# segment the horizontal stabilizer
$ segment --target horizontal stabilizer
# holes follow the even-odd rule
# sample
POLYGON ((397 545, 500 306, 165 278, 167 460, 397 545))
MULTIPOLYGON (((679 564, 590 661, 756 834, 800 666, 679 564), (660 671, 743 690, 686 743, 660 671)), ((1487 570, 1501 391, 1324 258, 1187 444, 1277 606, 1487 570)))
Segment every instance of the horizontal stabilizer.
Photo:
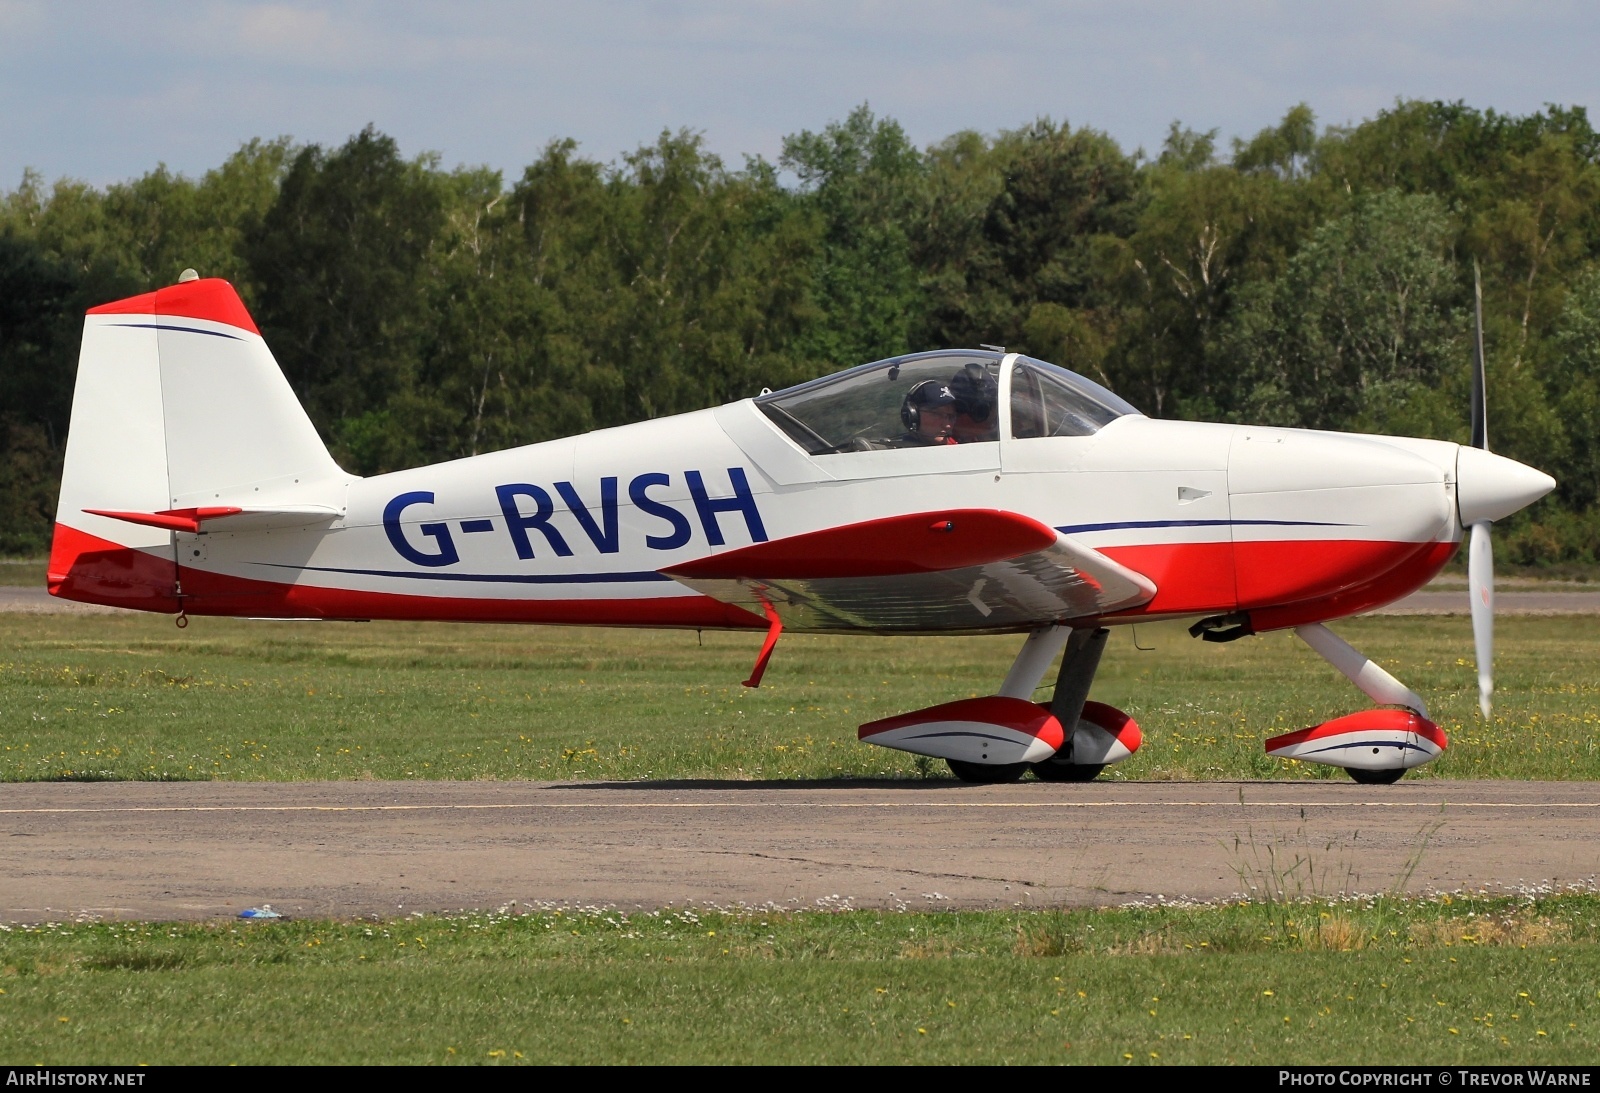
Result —
POLYGON ((227 525, 220 530, 252 530, 281 527, 295 527, 337 519, 343 515, 343 511, 327 506, 306 505, 274 508, 245 508, 233 506, 198 507, 147 512, 89 509, 82 510, 89 514, 120 520, 129 523, 181 532, 196 533, 202 530, 219 530, 208 525, 226 519, 227 525))
POLYGON ((995 510, 951 510, 906 515, 831 528, 736 549, 667 568, 661 572, 708 596, 764 614, 770 604, 789 626, 808 629, 901 631, 1011 630, 1064 620, 1094 617, 1149 602, 1156 586, 1140 574, 1028 517, 995 510))

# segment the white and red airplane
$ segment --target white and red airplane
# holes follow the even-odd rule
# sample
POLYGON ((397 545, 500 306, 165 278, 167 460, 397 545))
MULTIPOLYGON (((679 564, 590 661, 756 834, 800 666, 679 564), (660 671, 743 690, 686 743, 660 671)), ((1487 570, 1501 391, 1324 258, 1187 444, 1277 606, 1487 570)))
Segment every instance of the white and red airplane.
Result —
POLYGON ((1086 780, 1139 747, 1140 729, 1122 712, 1087 698, 1110 625, 1186 617, 1207 641, 1291 628, 1381 707, 1265 741, 1269 754, 1342 766, 1359 782, 1390 782, 1446 747, 1421 698, 1324 626, 1402 597, 1435 576, 1471 528, 1469 570, 1484 713, 1489 711, 1492 608, 1488 527, 1552 490, 1548 475, 1486 451, 1479 353, 1472 446, 1428 440, 1150 419, 1107 389, 1054 365, 997 349, 926 352, 880 361, 733 404, 366 479, 335 464, 231 285, 190 275, 176 285, 92 309, 86 319, 48 580, 54 596, 178 615, 326 619, 413 619, 764 630, 767 635, 748 685, 757 686, 780 632, 1025 633, 1021 652, 994 696, 956 701, 860 726, 861 740, 943 759, 969 781, 1086 780), (1063 655, 1052 700, 1036 705, 1031 696, 1058 655, 1063 655))

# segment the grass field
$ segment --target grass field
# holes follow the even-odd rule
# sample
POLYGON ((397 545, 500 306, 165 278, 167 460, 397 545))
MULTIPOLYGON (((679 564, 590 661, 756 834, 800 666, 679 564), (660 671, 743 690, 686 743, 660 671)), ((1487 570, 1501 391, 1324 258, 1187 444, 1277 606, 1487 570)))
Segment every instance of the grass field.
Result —
MULTIPOLYGON (((1543 892, 1526 898, 1453 897, 1069 911, 934 913, 553 909, 378 921, 202 925, 75 923, 0 930, 0 1060, 13 1063, 580 1062, 1591 1063, 1600 1047, 1600 895, 1543 892)), ((786 638, 760 691, 740 687, 758 645, 755 636, 423 624, 289 624, 197 619, 181 632, 165 616, 0 616, 0 779, 747 778, 947 777, 943 765, 856 743, 856 724, 908 708, 994 690, 1018 640, 786 638)), ((1501 618, 1495 719, 1478 720, 1469 623, 1456 617, 1352 620, 1336 628, 1425 696, 1453 742, 1443 758, 1409 777, 1600 778, 1600 618, 1501 618)), ((1148 779, 1344 777, 1338 771, 1266 759, 1263 737, 1363 707, 1365 699, 1292 637, 1279 634, 1218 646, 1193 641, 1174 625, 1115 631, 1094 695, 1130 711, 1145 729, 1145 748, 1106 777, 1148 779)))
POLYGON ((11 1063, 125 1062, 166 1063, 884 1063, 1592 1063, 1600 1051, 1600 896, 1570 893, 1517 898, 1128 908, 1069 912, 893 913, 568 909, 346 923, 310 922, 211 926, 131 924, 53 925, 0 931, 0 1058, 11 1063))
MULTIPOLYGON (((166 616, 0 616, 0 780, 191 779, 531 778, 535 779, 945 777, 944 764, 857 743, 855 728, 864 721, 951 699, 994 691, 1020 639, 785 637, 760 690, 741 687, 760 641, 756 635, 472 625, 268 623, 197 618, 182 632, 166 616)), ((1409 778, 1600 779, 1600 617, 1568 616, 1499 619, 1495 714, 1487 724, 1478 717, 1469 623, 1456 617, 1386 617, 1341 622, 1336 629, 1424 696, 1452 743, 1442 758, 1409 778)), ((1131 712, 1145 730, 1145 747, 1104 777, 1140 779, 1344 778, 1332 768, 1283 762, 1264 755, 1263 738, 1365 707, 1367 699, 1289 633, 1270 634, 1221 646, 1193 641, 1175 624, 1114 630, 1093 696, 1131 712)))
POLYGON ((43 558, 0 558, 0 586, 23 586, 44 587, 46 580, 47 560, 43 558))

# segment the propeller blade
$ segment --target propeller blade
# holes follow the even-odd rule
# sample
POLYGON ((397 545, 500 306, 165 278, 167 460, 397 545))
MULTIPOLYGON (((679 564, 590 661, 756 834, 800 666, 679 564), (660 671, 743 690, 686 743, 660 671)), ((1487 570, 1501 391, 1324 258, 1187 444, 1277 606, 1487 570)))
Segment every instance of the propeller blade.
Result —
POLYGON ((1493 611, 1494 601, 1492 548, 1489 521, 1472 524, 1468 568, 1468 577, 1478 676, 1480 708, 1486 720, 1490 715, 1493 686, 1493 611))
POLYGON ((1472 381, 1471 428, 1472 432, 1471 447, 1487 450, 1485 358, 1483 336, 1483 313, 1481 275, 1477 261, 1474 260, 1475 322, 1474 355, 1472 381))

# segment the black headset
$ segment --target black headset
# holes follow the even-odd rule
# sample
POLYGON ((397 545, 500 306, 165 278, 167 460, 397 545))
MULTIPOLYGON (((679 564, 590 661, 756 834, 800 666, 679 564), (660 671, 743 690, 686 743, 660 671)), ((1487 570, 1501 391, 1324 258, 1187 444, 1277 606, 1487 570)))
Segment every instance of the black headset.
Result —
POLYGON ((954 396, 957 412, 969 416, 975 423, 987 423, 994 410, 998 395, 998 384, 996 378, 977 362, 969 362, 949 383, 950 392, 954 396))
POLYGON ((926 398, 926 392, 931 388, 935 390, 948 386, 935 379, 928 379, 915 384, 907 393, 902 403, 901 412, 902 423, 909 432, 917 432, 919 428, 921 407, 926 398))

